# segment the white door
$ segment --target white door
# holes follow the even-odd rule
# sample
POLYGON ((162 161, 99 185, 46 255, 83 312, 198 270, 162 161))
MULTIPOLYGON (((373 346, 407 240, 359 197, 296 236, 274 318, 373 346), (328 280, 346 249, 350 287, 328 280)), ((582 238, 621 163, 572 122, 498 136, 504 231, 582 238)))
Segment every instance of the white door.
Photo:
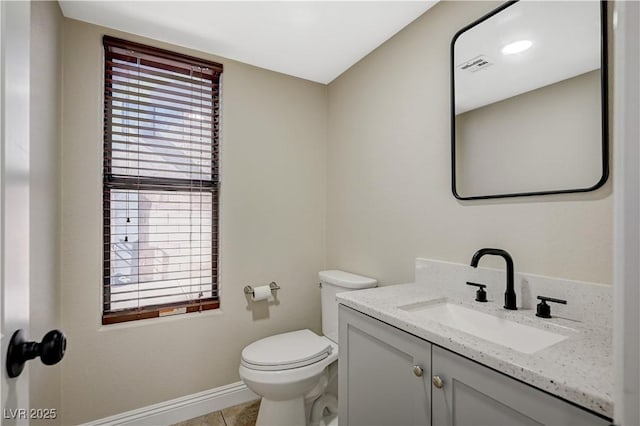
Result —
POLYGON ((1 388, 2 411, 0 415, 0 421, 3 425, 28 424, 29 392, 28 365, 18 378, 9 378, 6 369, 7 346, 12 334, 20 328, 28 332, 30 315, 29 296, 29 136, 30 30, 30 2, 0 2, 0 291, 0 315, 2 339, 1 352, 2 383, 1 388))
POLYGON ((640 80, 640 3, 633 1, 615 2, 616 18, 614 56, 615 61, 614 96, 614 174, 615 225, 614 268, 614 363, 615 367, 614 408, 614 421, 620 425, 640 425, 640 314, 638 308, 640 301, 640 159, 640 80))

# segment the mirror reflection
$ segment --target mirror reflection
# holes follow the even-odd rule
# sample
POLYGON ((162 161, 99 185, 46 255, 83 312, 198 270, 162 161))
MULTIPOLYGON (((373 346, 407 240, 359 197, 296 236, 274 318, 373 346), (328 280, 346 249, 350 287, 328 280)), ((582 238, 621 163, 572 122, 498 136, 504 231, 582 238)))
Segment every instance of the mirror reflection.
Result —
POLYGON ((600 2, 545 2, 522 1, 509 3, 458 32, 452 43, 452 123, 453 191, 457 198, 468 199, 592 190, 602 185, 607 177, 606 109, 606 89, 602 83, 606 79, 601 48, 603 9, 600 2))

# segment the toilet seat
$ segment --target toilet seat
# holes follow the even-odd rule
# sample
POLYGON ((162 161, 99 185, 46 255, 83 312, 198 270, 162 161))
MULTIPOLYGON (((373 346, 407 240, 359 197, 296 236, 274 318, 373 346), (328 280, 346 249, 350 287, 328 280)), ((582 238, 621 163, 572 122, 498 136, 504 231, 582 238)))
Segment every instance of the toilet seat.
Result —
POLYGON ((319 336, 310 330, 306 329, 276 335, 264 338, 253 343, 244 348, 242 352, 241 364, 249 369, 263 371, 280 371, 303 367, 316 363, 330 356, 333 351, 333 346, 327 338, 319 336))

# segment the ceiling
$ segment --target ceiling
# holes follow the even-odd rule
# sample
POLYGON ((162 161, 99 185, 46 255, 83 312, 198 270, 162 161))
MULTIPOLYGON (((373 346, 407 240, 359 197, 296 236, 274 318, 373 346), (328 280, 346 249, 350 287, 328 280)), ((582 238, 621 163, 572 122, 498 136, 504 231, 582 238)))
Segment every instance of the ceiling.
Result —
POLYGON ((67 17, 202 51, 301 78, 325 84, 330 82, 434 5, 438 1, 183 1, 83 1, 59 0, 63 14, 67 17))
POLYGON ((552 2, 522 1, 507 8, 476 26, 462 33, 455 43, 455 95, 456 113, 461 113, 508 98, 600 68, 601 45, 600 3, 593 1, 552 2), (531 48, 523 52, 505 56, 500 50, 506 45, 517 40, 528 40, 532 42, 531 48), (462 66, 479 57, 485 59, 490 65, 478 70, 463 70, 462 66))

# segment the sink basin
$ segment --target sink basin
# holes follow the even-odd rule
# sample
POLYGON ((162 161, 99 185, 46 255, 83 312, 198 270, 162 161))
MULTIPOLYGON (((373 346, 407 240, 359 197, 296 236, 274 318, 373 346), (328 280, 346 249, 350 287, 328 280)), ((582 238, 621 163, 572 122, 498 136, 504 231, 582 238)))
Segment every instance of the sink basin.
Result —
POLYGON ((566 339, 567 336, 532 327, 485 313, 443 300, 400 306, 398 308, 407 311, 417 318, 434 321, 446 326, 500 345, 510 348, 523 353, 532 354, 566 339))

